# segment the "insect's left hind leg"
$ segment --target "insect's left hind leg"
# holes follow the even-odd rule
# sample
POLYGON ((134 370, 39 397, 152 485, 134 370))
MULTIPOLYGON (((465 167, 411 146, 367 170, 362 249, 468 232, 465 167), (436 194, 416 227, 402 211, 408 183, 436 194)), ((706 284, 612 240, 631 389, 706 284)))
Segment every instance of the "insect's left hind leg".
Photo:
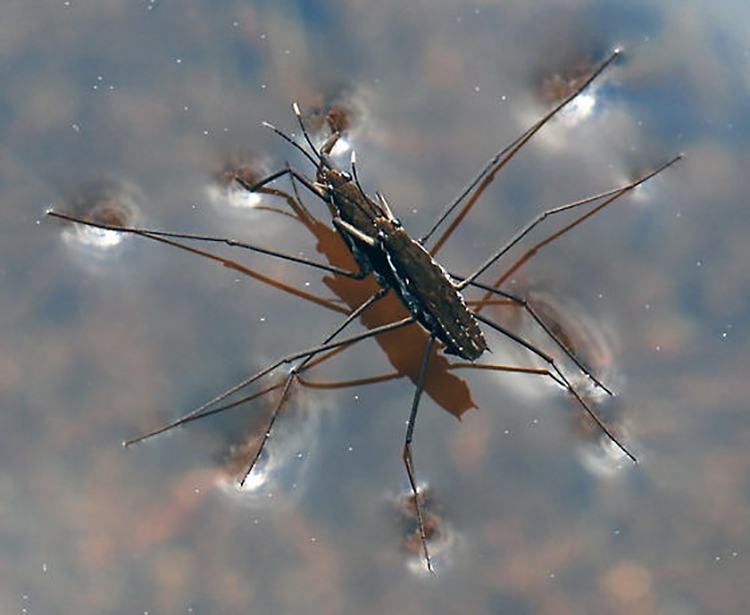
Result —
POLYGON ((418 380, 413 400, 405 438, 403 457, 414 499, 414 503, 420 537, 423 549, 426 566, 429 572, 434 572, 428 549, 424 522, 424 518, 420 504, 418 491, 411 446, 420 399, 424 388, 429 358, 435 338, 434 333, 429 339, 424 352, 418 380))
POLYGON ((300 374, 325 347, 329 343, 363 312, 386 295, 390 290, 384 287, 373 295, 355 310, 331 333, 325 339, 320 346, 321 350, 314 351, 306 354, 291 368, 283 386, 283 390, 279 399, 270 416, 265 430, 255 453, 240 481, 240 485, 244 485, 247 478, 257 462, 271 435, 271 432, 294 382, 298 379, 300 374))

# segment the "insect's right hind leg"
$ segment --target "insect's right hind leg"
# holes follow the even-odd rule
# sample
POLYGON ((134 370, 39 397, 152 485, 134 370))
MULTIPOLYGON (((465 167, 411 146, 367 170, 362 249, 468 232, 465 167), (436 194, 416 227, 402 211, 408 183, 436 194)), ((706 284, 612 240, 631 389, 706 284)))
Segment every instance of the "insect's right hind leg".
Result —
POLYGON ((589 405, 572 385, 570 381, 559 367, 553 357, 543 351, 528 341, 491 320, 475 312, 474 316, 480 321, 531 352, 540 358, 549 365, 549 375, 560 384, 573 396, 584 411, 597 425, 608 438, 614 444, 632 461, 637 464, 637 458, 589 405))
MULTIPOLYGON (((491 286, 472 281, 471 286, 484 290, 488 294, 502 297, 508 305, 512 305, 523 309, 542 330, 562 351, 594 385, 602 390, 608 395, 613 396, 614 394, 611 389, 601 382, 571 349, 560 338, 552 328, 532 306, 528 300, 518 296, 495 288, 491 286)), ((486 304, 486 300, 479 300, 475 312, 480 311, 486 304)))

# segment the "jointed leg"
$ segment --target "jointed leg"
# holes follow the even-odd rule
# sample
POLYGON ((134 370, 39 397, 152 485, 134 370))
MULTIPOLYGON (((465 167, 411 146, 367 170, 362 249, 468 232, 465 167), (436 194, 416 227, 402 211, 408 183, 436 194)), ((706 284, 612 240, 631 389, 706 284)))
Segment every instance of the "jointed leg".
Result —
POLYGON ((475 313, 475 317, 479 320, 522 346, 539 357, 549 365, 552 371, 563 385, 574 397, 585 411, 620 450, 635 463, 637 463, 637 459, 618 438, 604 422, 585 401, 575 389, 559 368, 552 357, 519 336, 496 323, 479 314, 475 313))
MULTIPOLYGON (((457 285, 460 290, 470 284, 519 242, 539 224, 549 217, 602 199, 607 199, 602 203, 553 235, 539 245, 539 247, 552 242, 609 204, 674 164, 683 158, 681 154, 635 181, 615 189, 571 203, 546 210, 537 216, 525 226, 506 244, 492 255, 473 272, 457 285)), ((523 261, 527 260, 534 254, 530 254, 523 261)))
POLYGON ((421 542, 426 565, 429 572, 434 572, 428 549, 423 515, 419 501, 419 497, 414 468, 411 446, 419 403, 424 387, 428 363, 435 337, 431 335, 424 351, 419 377, 415 391, 406 433, 403 454, 403 458, 414 498, 414 502, 421 542))
POLYGON ((237 247, 292 262, 323 270, 327 272, 341 275, 355 279, 362 279, 366 274, 361 271, 354 272, 291 255, 253 245, 234 239, 186 233, 167 232, 159 230, 120 226, 90 221, 67 214, 50 210, 45 213, 52 217, 94 228, 137 235, 157 241, 161 240, 165 243, 187 249, 183 246, 170 241, 168 239, 179 239, 224 244, 231 247, 237 247))
POLYGON ((448 228, 440 237, 431 250, 433 256, 439 250, 490 183, 494 180, 495 176, 536 133, 565 107, 575 99, 619 56, 620 52, 617 48, 607 59, 600 63, 590 76, 573 92, 550 111, 535 124, 509 145, 495 154, 473 180, 467 185, 453 202, 448 205, 425 235, 420 239, 420 243, 424 243, 467 196, 471 195, 469 200, 448 228))
POLYGON ((323 351, 332 348, 328 344, 345 328, 364 311, 387 294, 388 289, 381 289, 350 314, 337 328, 334 332, 328 335, 318 349, 304 355, 302 361, 293 366, 286 378, 281 396, 271 414, 258 447, 239 484, 243 485, 255 465, 268 440, 271 436, 272 429, 291 388, 292 383, 297 379, 299 374, 316 355, 323 351))
MULTIPOLYGON (((505 292, 477 282, 474 282, 470 285, 484 290, 488 293, 498 295, 526 311, 545 333, 581 371, 588 378, 598 387, 612 397, 613 392, 592 373, 575 354, 559 337, 542 318, 526 299, 505 292)), ((479 311, 482 305, 474 311, 479 311)))
POLYGON ((409 325, 414 322, 414 318, 410 316, 401 320, 378 327, 337 341, 319 345, 308 349, 289 354, 279 359, 250 377, 243 380, 215 397, 211 400, 178 419, 142 435, 124 442, 124 446, 129 446, 170 430, 176 427, 222 411, 246 401, 242 400, 218 408, 214 407, 232 395, 262 378, 284 364, 312 355, 342 346, 350 345, 364 339, 409 325))

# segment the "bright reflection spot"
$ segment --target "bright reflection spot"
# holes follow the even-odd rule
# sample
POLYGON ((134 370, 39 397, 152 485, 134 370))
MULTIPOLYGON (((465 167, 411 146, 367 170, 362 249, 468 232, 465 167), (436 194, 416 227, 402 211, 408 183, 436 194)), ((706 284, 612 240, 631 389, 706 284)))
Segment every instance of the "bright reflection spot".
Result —
POLYGON ((582 122, 591 117, 594 112, 597 102, 595 92, 585 92, 581 94, 564 110, 563 114, 569 126, 573 126, 582 122))
POLYGON ((115 231, 80 225, 64 231, 63 237, 66 243, 77 243, 81 245, 101 250, 105 250, 116 247, 123 241, 123 234, 115 231))
POLYGON ((653 200, 650 198, 651 188, 652 182, 650 181, 637 187, 629 193, 631 194, 630 198, 633 203, 640 204, 647 204, 653 200))
POLYGON ((346 154, 351 150, 351 143, 347 139, 342 137, 336 143, 333 148, 331 152, 331 156, 335 158, 343 157, 346 154))
POLYGON ((309 454, 297 455, 285 446, 280 448, 269 444, 270 452, 262 451, 260 457, 242 485, 238 484, 241 476, 233 472, 224 472, 217 477, 216 484, 219 489, 230 497, 239 497, 244 504, 253 507, 263 506, 273 502, 276 493, 282 493, 286 501, 299 495, 303 490, 298 486, 307 484, 307 476, 310 464, 310 458, 309 454))
POLYGON ((229 451, 223 470, 217 475, 216 486, 228 496, 240 499, 243 504, 253 507, 275 505, 278 493, 287 502, 300 496, 308 486, 312 460, 320 440, 320 412, 310 408, 312 404, 306 403, 304 408, 287 406, 285 415, 277 421, 272 433, 253 468, 241 486, 239 483, 256 453, 260 440, 259 434, 254 432, 229 451))
MULTIPOLYGON (((51 207, 64 212, 68 212, 90 222, 114 226, 135 226, 140 216, 135 196, 137 190, 132 186, 126 186, 112 181, 100 181, 81 186, 63 205, 51 207)), ((71 223, 65 225, 62 235, 63 242, 70 248, 82 253, 90 263, 91 258, 103 258, 110 255, 114 249, 123 244, 126 235, 117 231, 98 228, 81 224, 71 223)))
MULTIPOLYGON (((427 545, 433 572, 438 573, 451 565, 456 548, 457 536, 453 526, 443 517, 440 504, 435 501, 432 491, 427 483, 420 483, 417 488, 418 496, 423 519, 427 545)), ((388 498, 402 531, 402 549, 407 555, 405 562, 406 569, 417 577, 431 577, 433 573, 427 567, 417 520, 414 495, 411 489, 408 485, 400 492, 388 498)))
MULTIPOLYGON (((605 434, 601 433, 599 437, 591 440, 579 446, 578 452, 581 463, 586 470, 597 477, 607 479, 623 473, 635 465, 617 445, 605 434)), ((616 431, 620 440, 630 447, 631 440, 620 426, 616 431)))
POLYGON ((222 208, 227 206, 234 209, 243 210, 250 210, 255 208, 261 203, 262 197, 259 193, 249 192, 234 182, 228 186, 223 186, 212 184, 206 187, 206 195, 209 202, 216 206, 222 208))

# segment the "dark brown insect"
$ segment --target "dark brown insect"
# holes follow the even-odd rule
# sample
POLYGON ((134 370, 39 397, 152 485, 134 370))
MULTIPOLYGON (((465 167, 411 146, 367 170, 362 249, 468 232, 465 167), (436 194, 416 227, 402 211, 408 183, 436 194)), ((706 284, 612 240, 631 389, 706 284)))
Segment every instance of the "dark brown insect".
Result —
POLYGON ((130 445, 183 424, 245 402, 248 398, 227 402, 229 398, 283 364, 296 362, 290 371, 258 446, 241 481, 252 471, 269 437, 292 384, 314 359, 323 353, 351 345, 363 339, 383 334, 418 322, 429 334, 417 380, 405 438, 403 457, 411 487, 425 565, 432 572, 432 565, 427 544, 425 519, 421 511, 411 447, 418 409, 435 340, 442 343, 444 352, 473 363, 490 349, 479 324, 485 324, 541 358, 549 366, 544 369, 509 366, 478 366, 541 375, 550 378, 566 389, 609 438, 631 459, 635 458, 576 390, 551 356, 516 334, 468 307, 461 293, 468 286, 476 287, 524 309, 549 337, 595 384, 609 393, 608 389, 594 377, 525 300, 476 280, 547 217, 594 203, 599 204, 534 248, 511 267, 511 272, 532 256, 541 245, 555 240, 584 220, 679 160, 678 156, 635 181, 604 193, 542 212, 468 276, 463 277, 449 274, 433 257, 495 175, 539 130, 582 92, 620 53, 615 51, 563 101, 511 144, 492 157, 481 171, 446 209, 423 237, 416 239, 408 234, 381 194, 371 197, 362 188, 357 176, 356 159, 352 156, 351 173, 340 170, 333 164, 330 154, 341 135, 332 121, 332 134, 320 149, 315 148, 295 103, 293 108, 311 153, 290 137, 270 124, 265 124, 303 153, 316 169, 315 180, 289 166, 253 184, 244 176, 235 179, 250 192, 265 190, 267 185, 286 175, 326 203, 332 216, 332 224, 351 252, 358 266, 357 272, 320 263, 231 239, 99 224, 58 212, 47 212, 51 216, 100 228, 131 233, 172 245, 218 260, 227 266, 243 270, 237 263, 184 244, 182 240, 223 243, 313 267, 358 281, 373 273, 381 288, 350 312, 341 324, 317 346, 285 356, 179 419, 124 443, 130 445), (392 290, 409 312, 408 317, 344 338, 339 333, 392 290), (462 204, 463 208, 429 251, 424 246, 442 223, 462 204))

